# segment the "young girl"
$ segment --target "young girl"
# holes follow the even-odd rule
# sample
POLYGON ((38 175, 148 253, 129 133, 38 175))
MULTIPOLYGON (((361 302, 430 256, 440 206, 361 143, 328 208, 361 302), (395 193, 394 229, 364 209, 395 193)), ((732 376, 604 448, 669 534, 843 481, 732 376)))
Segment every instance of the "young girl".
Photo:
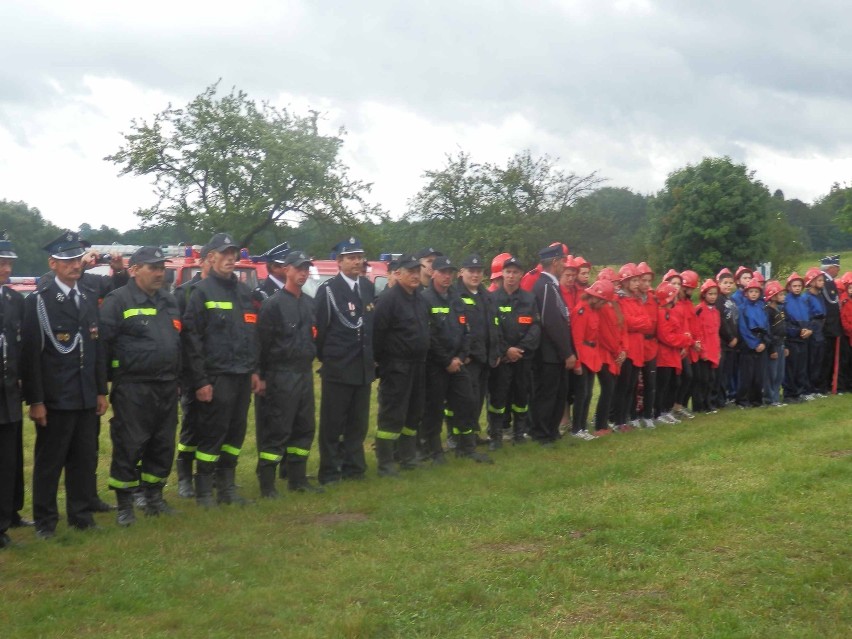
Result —
POLYGON ((691 419, 695 417, 687 407, 692 392, 694 376, 693 371, 693 366, 698 360, 702 345, 699 325, 691 297, 694 290, 698 287, 699 281, 698 275, 695 271, 685 270, 680 275, 681 285, 675 306, 675 310, 680 313, 683 319, 683 324, 693 340, 693 343, 683 356, 682 369, 678 382, 673 409, 673 413, 676 417, 691 419))
POLYGON ((823 292, 825 277, 819 269, 814 267, 809 269, 806 273, 804 284, 807 289, 806 297, 810 314, 813 334, 808 343, 808 367, 810 384, 809 389, 811 394, 815 397, 824 398, 829 391, 821 377, 822 367, 826 349, 824 330, 826 307, 823 292))
POLYGON ((841 292, 839 298, 843 336, 841 338, 841 360, 838 381, 838 392, 847 392, 852 390, 852 305, 850 301, 852 297, 852 271, 846 273, 840 278, 838 288, 841 292))
POLYGON ((707 413, 716 413, 713 398, 714 392, 719 386, 717 375, 721 356, 721 347, 720 332, 721 318, 716 302, 719 295, 719 287, 715 280, 707 279, 702 285, 700 291, 701 302, 697 306, 695 312, 700 328, 700 332, 703 337, 699 359, 695 365, 695 379, 693 393, 693 410, 707 413))
MULTIPOLYGON (((622 365, 616 386, 614 397, 614 422, 617 430, 626 430, 630 416, 631 405, 635 397, 635 391, 639 372, 644 365, 644 336, 652 327, 639 296, 640 278, 636 265, 629 263, 621 267, 619 274, 622 289, 617 293, 627 333, 627 357, 622 365)), ((636 420, 630 426, 638 427, 640 421, 636 420)))
POLYGON ((744 289, 744 302, 740 309, 739 327, 740 337, 739 379, 736 402, 741 409, 762 406, 763 374, 762 354, 765 350, 769 326, 765 311, 759 283, 750 280, 744 289))
POLYGON ((669 282, 663 281, 655 291, 658 304, 657 339, 658 343, 657 372, 656 418, 660 423, 673 424, 681 422, 671 412, 674 402, 674 394, 676 387, 676 377, 681 371, 683 352, 692 345, 692 339, 685 331, 679 315, 672 310, 679 288, 669 282))
POLYGON ((575 403, 572 418, 572 437, 584 440, 594 439, 587 429, 588 407, 595 376, 601 371, 601 361, 598 345, 600 310, 615 293, 610 281, 598 281, 583 294, 574 310, 571 323, 572 338, 574 343, 577 360, 573 373, 573 380, 575 403))
POLYGON ((781 403, 780 393, 785 371, 785 363, 788 352, 786 347, 787 321, 784 306, 786 294, 780 283, 774 280, 769 280, 766 284, 764 291, 765 309, 769 326, 769 352, 764 389, 764 401, 774 407, 780 407, 786 405, 781 403))
POLYGON ((595 416, 595 422, 596 434, 606 434, 611 432, 608 427, 614 389, 622 365, 626 358, 627 336, 623 314, 615 294, 615 282, 607 279, 617 280, 617 274, 611 269, 602 269, 598 281, 608 281, 613 287, 613 294, 609 302, 600 309, 600 320, 598 346, 601 359, 601 369, 598 374, 600 390, 595 416))
POLYGON ((810 315, 806 299, 802 294, 804 287, 804 280, 798 273, 794 272, 786 279, 786 286, 787 294, 785 302, 785 309, 787 320, 787 337, 786 342, 788 353, 785 364, 785 374, 783 386, 785 403, 798 403, 809 397, 809 384, 807 344, 812 335, 810 315))
POLYGON ((644 361, 641 373, 641 393, 637 393, 642 398, 641 415, 637 412, 633 418, 641 418, 641 422, 644 427, 651 429, 656 428, 654 423, 657 381, 657 363, 658 344, 656 336, 658 304, 653 287, 654 272, 647 263, 641 261, 636 270, 640 276, 640 297, 643 309, 648 319, 649 327, 643 336, 643 355, 644 361))

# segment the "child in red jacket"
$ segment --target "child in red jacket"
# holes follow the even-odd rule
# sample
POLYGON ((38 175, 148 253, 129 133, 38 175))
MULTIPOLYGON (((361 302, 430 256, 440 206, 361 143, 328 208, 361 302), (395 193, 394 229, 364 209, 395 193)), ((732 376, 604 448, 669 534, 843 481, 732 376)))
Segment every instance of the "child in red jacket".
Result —
POLYGON ((621 267, 619 274, 622 289, 617 294, 627 334, 627 357, 621 367, 617 382, 613 401, 614 407, 614 420, 616 430, 624 431, 641 426, 638 418, 628 424, 632 405, 635 401, 635 393, 639 372, 645 364, 644 351, 645 334, 652 328, 652 324, 644 308, 640 295, 640 275, 635 264, 629 263, 621 267))
POLYGON ((712 279, 707 279, 702 285, 700 291, 701 302, 696 306, 695 313, 702 337, 701 348, 698 360, 695 364, 695 377, 693 389, 693 410, 710 414, 718 412, 712 407, 711 400, 713 392, 718 386, 718 371, 721 355, 721 343, 719 330, 721 323, 721 317, 716 303, 719 293, 719 285, 712 279))
POLYGON ((574 391, 574 408, 572 418, 571 436, 579 439, 590 440, 596 438, 587 430, 588 408, 595 377, 601 370, 601 361, 598 345, 600 314, 600 308, 606 304, 613 292, 610 282, 605 282, 597 286, 592 286, 582 295, 572 314, 571 329, 577 360, 572 374, 574 391))
POLYGON ((614 390, 621 368, 627 357, 627 333, 623 313, 615 292, 617 276, 612 269, 603 269, 597 281, 607 281, 613 288, 613 294, 608 304, 601 307, 598 345, 602 366, 598 376, 600 391, 595 416, 596 434, 601 435, 610 433, 608 426, 611 414, 614 390))
POLYGON ((656 361, 658 349, 656 334, 658 305, 653 285, 654 272, 646 262, 640 262, 637 266, 637 271, 640 276, 639 297, 649 322, 649 329, 644 333, 643 354, 644 361, 637 386, 637 396, 632 417, 639 420, 643 427, 651 429, 655 428, 654 417, 657 384, 656 379, 656 361))
POLYGON ((693 413, 688 410, 687 406, 693 390, 694 376, 693 365, 697 363, 702 346, 700 329, 692 299, 692 293, 699 285, 699 276, 695 271, 685 270, 680 275, 681 285, 675 306, 675 310, 681 314, 685 328, 691 337, 693 342, 684 354, 682 362, 682 370, 678 378, 678 384, 675 394, 675 401, 672 412, 675 417, 690 419, 694 418, 693 413))
POLYGON ((674 397, 677 386, 677 377, 682 369, 682 360, 685 352, 693 343, 691 336, 685 329, 680 314, 675 312, 673 308, 679 287, 665 281, 656 289, 656 296, 659 304, 657 328, 657 339, 659 344, 657 360, 657 386, 656 417, 659 423, 675 424, 681 422, 671 413, 674 403, 674 397))

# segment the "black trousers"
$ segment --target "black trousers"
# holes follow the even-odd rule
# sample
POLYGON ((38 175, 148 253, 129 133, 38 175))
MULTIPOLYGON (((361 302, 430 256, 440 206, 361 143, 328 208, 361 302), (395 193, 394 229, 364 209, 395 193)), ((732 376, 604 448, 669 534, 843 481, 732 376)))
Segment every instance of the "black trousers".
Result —
POLYGON ((840 338, 840 359, 838 381, 838 391, 847 392, 852 390, 852 346, 850 346, 849 340, 845 335, 840 338))
POLYGON ((572 433, 577 433, 588 428, 588 399, 590 398, 593 386, 595 374, 587 367, 584 364, 581 369, 581 373, 577 374, 573 371, 567 373, 570 377, 574 395, 574 405, 572 415, 572 433))
MULTIPOLYGON (((22 421, 0 424, 0 534, 5 533, 17 516, 23 504, 18 505, 18 481, 23 472, 21 456, 23 451, 18 448, 21 437, 22 421)), ((21 502, 24 497, 21 490, 21 502)))
POLYGON ((785 372, 783 386, 785 400, 794 400, 808 393, 809 383, 807 371, 808 369, 808 356, 806 343, 800 340, 792 340, 788 339, 786 343, 789 353, 785 361, 785 372))
MULTIPOLYGON (((826 336, 824 350, 821 365, 818 387, 819 392, 827 394, 831 392, 833 379, 835 356, 838 338, 826 336)), ((840 389, 840 375, 838 371, 838 389, 840 389)))
POLYGON ((429 362, 426 366, 425 391, 425 402, 419 438, 426 453, 433 455, 441 452, 440 436, 444 417, 446 417, 448 426, 454 435, 472 433, 474 429, 476 399, 467 367, 463 366, 455 373, 448 373, 443 366, 429 362))
POLYGON ((319 446, 320 460, 318 478, 321 483, 364 476, 367 468, 364 451, 364 442, 368 431, 371 388, 371 384, 353 385, 330 381, 323 379, 320 412, 319 437, 319 446))
POLYGON ((817 341, 812 337, 806 341, 808 353, 808 377, 809 381, 808 390, 809 393, 825 393, 827 389, 822 387, 822 369, 826 348, 826 340, 817 341))
POLYGON ((95 492, 95 472, 97 460, 97 440, 96 435, 98 420, 95 408, 75 410, 62 410, 48 409, 46 426, 36 426, 36 436, 33 478, 33 511, 36 529, 54 531, 58 522, 57 493, 60 475, 65 471, 66 509, 68 524, 73 527, 86 528, 95 524, 90 510, 91 495, 95 492))
POLYGON ((423 415, 425 394, 425 363, 421 361, 391 359, 383 362, 379 367, 380 379, 378 391, 377 439, 397 440, 401 433, 415 437, 423 415))
MULTIPOLYGON (((634 418, 641 417, 647 419, 653 419, 654 415, 657 389, 657 373, 656 358, 646 361, 640 371, 642 379, 642 408, 641 413, 637 410, 631 407, 631 414, 634 418)), ((634 401, 636 406, 638 406, 638 395, 634 401)))
POLYGON ((693 365, 694 377, 693 390, 692 394, 693 400, 693 409, 696 411, 706 412, 711 410, 715 407, 713 403, 713 392, 718 386, 717 373, 718 369, 713 367, 712 363, 706 360, 700 360, 693 365))
POLYGON ((631 407, 635 400, 635 391, 639 373, 641 369, 635 366, 630 359, 626 359, 622 366, 615 385, 615 389, 613 397, 614 415, 614 423, 618 425, 626 424, 630 419, 631 407))
POLYGON ((758 353, 751 349, 740 351, 739 358, 739 377, 736 403, 741 406, 762 407, 764 367, 763 353, 758 353))
POLYGON ((531 372, 531 360, 523 359, 514 362, 504 362, 495 368, 491 370, 488 380, 489 393, 488 406, 489 415, 514 415, 516 424, 520 418, 525 420, 529 412, 531 372))
MULTIPOLYGON (((602 430, 607 429, 609 416, 615 388, 617 376, 610 371, 609 366, 605 364, 597 374, 597 378, 600 386, 600 392, 596 408, 595 417, 595 430, 602 430)), ((591 383, 588 395, 591 398, 591 383)))
POLYGON ((256 421, 256 435, 259 460, 257 466, 276 465, 283 460, 294 462, 306 462, 315 435, 315 407, 312 369, 302 371, 271 371, 266 374, 266 398, 264 404, 265 416, 262 421, 256 421))
POLYGON ((141 470, 141 482, 151 484, 163 484, 170 473, 174 457, 177 416, 177 381, 160 382, 136 383, 121 382, 112 386, 111 399, 114 415, 111 421, 112 458, 110 472, 109 486, 117 490, 134 488, 139 485, 138 470, 141 470))
POLYGON ((692 394, 694 377, 693 370, 693 364, 688 356, 681 359, 682 369, 681 373, 677 379, 677 387, 675 391, 675 403, 686 407, 692 394))
POLYGON ((197 409, 196 435, 198 446, 195 455, 198 465, 198 472, 205 475, 212 474, 217 466, 223 468, 231 468, 236 467, 245 437, 247 425, 247 414, 251 398, 251 374, 237 374, 235 375, 221 375, 210 378, 213 389, 213 398, 211 402, 195 402, 197 409))
POLYGON ((720 363, 720 384, 726 401, 735 399, 738 383, 738 369, 739 351, 735 348, 723 347, 720 363))
POLYGON ((180 432, 178 437, 177 452, 180 458, 194 459, 198 446, 196 433, 197 427, 198 403, 195 397, 194 391, 182 393, 180 399, 182 417, 181 421, 180 432))
POLYGON ((657 386, 655 408, 655 417, 671 411, 673 407, 675 398, 675 393, 677 386, 677 378, 678 374, 677 369, 670 367, 657 367, 657 386))
POLYGON ((486 363, 476 360, 472 360, 465 366, 469 376, 472 396, 474 400, 473 413, 473 422, 474 430, 479 431, 479 422, 481 415, 483 406, 488 389, 490 375, 493 369, 486 363))
POLYGON ((563 415, 566 401, 566 371, 564 363, 549 363, 537 361, 533 369, 533 378, 534 394, 531 407, 532 411, 532 422, 530 434, 533 439, 543 443, 556 441, 559 437, 559 424, 563 415))

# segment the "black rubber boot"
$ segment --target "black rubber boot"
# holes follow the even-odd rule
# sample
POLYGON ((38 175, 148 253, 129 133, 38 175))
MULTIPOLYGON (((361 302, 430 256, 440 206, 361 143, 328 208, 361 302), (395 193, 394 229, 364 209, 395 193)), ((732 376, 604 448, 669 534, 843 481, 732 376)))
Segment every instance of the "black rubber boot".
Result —
POLYGON ((399 460, 399 466, 401 470, 414 470, 420 468, 421 466, 417 459, 416 448, 416 436, 402 434, 397 441, 397 449, 399 460))
POLYGON ((514 414, 514 420, 513 443, 516 444, 523 444, 527 442, 526 434, 527 432, 527 416, 525 415, 514 414))
POLYGON ((195 476, 195 492, 197 505, 204 508, 210 508, 216 506, 216 502, 213 496, 214 475, 197 473, 195 476))
POLYGON ((276 489, 276 476, 277 474, 276 465, 270 464, 258 466, 257 472, 260 488, 260 496, 263 498, 274 499, 280 497, 276 489))
POLYGON ((135 507, 140 509, 144 509, 146 505, 144 489, 141 485, 133 489, 132 488, 133 504, 135 507))
POLYGON ((195 497, 195 492, 193 486, 193 457, 189 456, 182 456, 179 454, 176 461, 176 467, 178 478, 178 496, 182 498, 191 498, 195 497))
POLYGON ((470 433, 457 435, 459 444, 456 450, 456 457, 474 460, 479 463, 493 464, 493 460, 485 453, 476 452, 476 435, 472 432, 470 433))
POLYGON ((396 477, 400 474, 394 459, 394 455, 395 441, 387 439, 376 439, 375 444, 375 450, 376 454, 378 475, 381 477, 396 477))
POLYGON ((134 513, 133 494, 132 490, 120 489, 115 490, 118 508, 117 517, 117 524, 122 527, 128 527, 132 525, 137 521, 134 513))
POLYGON ((488 429, 489 441, 488 448, 491 452, 502 448, 503 428, 504 417, 502 414, 488 413, 487 419, 488 423, 488 429))
POLYGON ((287 460, 288 490, 296 492, 317 493, 325 493, 323 488, 310 483, 306 476, 306 461, 295 461, 287 460))
POLYGON ((146 506, 144 511, 146 516, 171 515, 177 514, 177 511, 172 508, 168 504, 163 497, 163 483, 145 484, 145 491, 146 506))
POLYGON ((235 483, 235 468, 216 468, 215 478, 217 497, 217 502, 220 504, 229 505, 233 504, 242 506, 250 504, 251 501, 239 495, 235 483))

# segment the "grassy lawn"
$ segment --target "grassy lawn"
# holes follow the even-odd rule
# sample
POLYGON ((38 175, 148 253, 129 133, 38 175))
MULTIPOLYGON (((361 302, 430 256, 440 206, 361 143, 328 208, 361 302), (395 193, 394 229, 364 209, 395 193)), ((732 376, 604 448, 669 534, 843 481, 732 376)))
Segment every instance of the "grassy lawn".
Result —
MULTIPOLYGON (((372 469, 368 481, 345 484, 320 495, 284 495, 281 500, 204 512, 167 489, 167 497, 183 511, 179 517, 141 520, 129 530, 118 529, 111 514, 96 516, 103 529, 87 533, 68 531, 62 522, 55 541, 37 542, 31 530, 11 530, 16 546, 0 553, 0 625, 3 637, 309 637, 849 637, 852 620, 850 530, 852 483, 852 397, 847 395, 780 409, 728 410, 679 425, 611 436, 592 442, 565 441, 549 451, 532 444, 498 451, 493 467, 453 460, 447 467, 415 471, 398 480, 379 480, 372 469)), ((246 495, 257 496, 251 435, 238 474, 246 495)), ((108 435, 102 433, 100 485, 108 473, 108 435)))

